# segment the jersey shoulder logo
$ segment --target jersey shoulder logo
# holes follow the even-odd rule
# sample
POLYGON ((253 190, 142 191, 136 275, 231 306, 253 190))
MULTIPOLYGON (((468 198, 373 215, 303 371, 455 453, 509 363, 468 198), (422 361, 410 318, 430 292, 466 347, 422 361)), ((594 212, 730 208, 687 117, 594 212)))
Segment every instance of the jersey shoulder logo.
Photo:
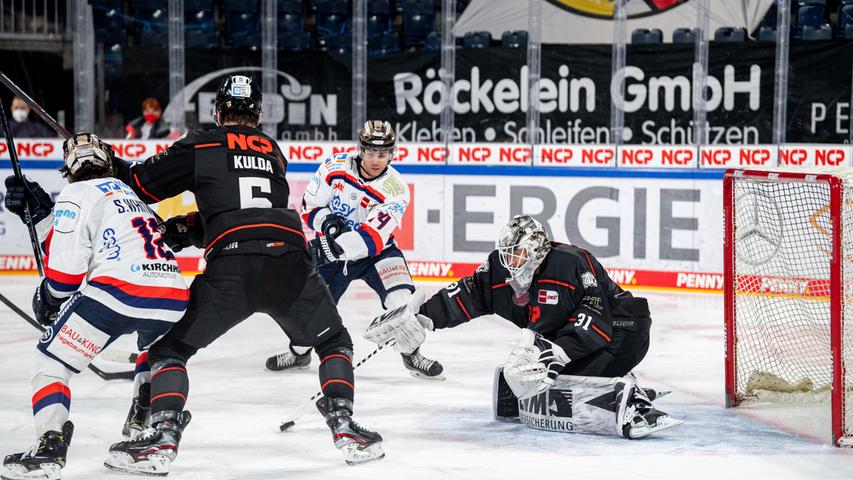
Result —
POLYGON ((543 289, 538 290, 538 303, 541 305, 554 305, 558 304, 559 300, 559 295, 557 291, 543 289))
POLYGON ((381 187, 383 191, 387 193, 392 196, 400 196, 404 194, 405 190, 403 185, 397 177, 393 175, 391 175, 383 182, 381 187))
POLYGON ((586 288, 597 287, 597 282, 595 276, 590 272, 584 272, 581 276, 583 286, 586 288))
POLYGON ((80 216, 81 207, 77 204, 69 201, 61 201, 56 204, 54 214, 54 230, 59 233, 70 233, 74 231, 80 216))

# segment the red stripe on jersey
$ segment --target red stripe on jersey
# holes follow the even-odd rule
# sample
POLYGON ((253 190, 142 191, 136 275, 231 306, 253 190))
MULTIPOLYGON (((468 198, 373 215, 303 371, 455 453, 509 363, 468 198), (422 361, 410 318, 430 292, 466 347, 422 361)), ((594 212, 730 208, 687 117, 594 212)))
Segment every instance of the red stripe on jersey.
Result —
POLYGON ((543 279, 541 280, 537 280, 537 283, 549 283, 563 286, 568 288, 575 291, 575 287, 565 282, 561 282, 556 280, 547 279, 543 279))
POLYGON ((455 297, 458 304, 461 309, 470 322, 471 318, 471 317, 467 310, 464 306, 461 300, 457 297, 455 297))
POLYGON ((332 181, 337 178, 341 178, 360 190, 364 191, 372 196, 381 203, 385 203, 385 196, 377 190, 369 186, 364 184, 360 180, 345 172, 339 171, 329 173, 325 180, 328 185, 331 185, 332 181))
POLYGON ((609 343, 611 342, 611 338, 599 329, 594 325, 591 325, 592 329, 600 335, 609 343))
POLYGON ((222 145, 222 143, 207 143, 205 144, 197 144, 195 145, 195 149, 200 149, 213 147, 217 147, 222 145))
POLYGON ((589 255, 587 251, 585 249, 584 252, 585 255, 591 270, 593 274, 597 276, 597 274, 595 270, 595 268, 592 263, 589 255))
POLYGON ((43 399, 48 396, 56 393, 60 393, 64 395, 70 399, 70 390, 67 385, 60 382, 53 382, 40 389, 33 395, 32 400, 32 405, 34 408, 36 404, 43 399))
POLYGON ((509 283, 503 283, 499 284, 493 285, 492 284, 491 289, 496 289, 501 288, 509 285, 507 284, 509 283))
POLYGON ((261 224, 253 224, 240 226, 229 229, 218 236, 206 247, 205 254, 211 249, 213 245, 219 241, 223 237, 230 233, 241 230, 253 228, 264 228, 262 227, 281 229, 296 234, 305 239, 303 232, 279 225, 268 223, 261 224))
POLYGON ((45 256, 49 255, 50 247, 54 231, 53 227, 52 226, 46 237, 43 243, 43 247, 44 253, 45 256))
POLYGON ((132 296, 146 298, 156 298, 185 301, 189 300, 189 290, 185 288, 162 287, 144 286, 134 284, 108 276, 98 276, 89 281, 110 285, 115 287, 127 294, 132 296))
POLYGON ((69 274, 53 269, 49 265, 45 265, 45 276, 49 279, 60 283, 67 284, 79 285, 85 277, 87 273, 73 274, 69 274))
POLYGON ((374 243, 375 251, 374 255, 378 255, 382 250, 384 246, 380 234, 372 227, 366 224, 362 224, 358 227, 370 236, 374 243))
POLYGON ((150 198, 157 202, 160 202, 161 200, 153 195, 144 188, 141 184, 136 173, 134 173, 133 176, 135 182, 141 191, 150 198))

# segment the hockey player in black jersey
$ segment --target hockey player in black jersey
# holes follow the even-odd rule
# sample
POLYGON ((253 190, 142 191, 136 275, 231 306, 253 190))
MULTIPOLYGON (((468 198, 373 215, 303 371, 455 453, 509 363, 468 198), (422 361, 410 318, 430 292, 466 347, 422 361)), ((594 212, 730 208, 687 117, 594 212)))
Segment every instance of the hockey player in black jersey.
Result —
POLYGON ((395 338, 398 343, 416 345, 424 339, 423 324, 432 324, 433 328, 452 328, 483 315, 496 314, 523 329, 522 339, 496 374, 495 385, 495 413, 498 418, 518 418, 528 426, 549 430, 616 434, 629 438, 638 438, 681 423, 651 406, 656 392, 638 387, 631 371, 648 352, 651 320, 646 300, 632 295, 613 282, 596 258, 581 247, 549 241, 542 226, 528 215, 515 216, 501 233, 495 249, 474 274, 449 285, 421 304, 414 303, 376 318, 364 334, 366 338, 379 343, 395 338))
POLYGON ((190 132, 161 153, 141 163, 116 162, 117 174, 149 204, 189 191, 194 192, 199 209, 198 214, 167 219, 163 236, 175 249, 192 245, 203 248, 208 267, 192 282, 188 309, 184 317, 160 340, 151 347, 148 357, 152 372, 150 414, 147 428, 136 439, 112 445, 106 467, 120 471, 165 475, 176 456, 181 435, 191 416, 184 409, 189 389, 187 362, 193 355, 255 312, 268 313, 298 344, 312 346, 321 358, 319 373, 323 395, 316 404, 331 429, 335 446, 342 450, 348 463, 358 463, 383 458, 380 435, 360 427, 352 420, 354 391, 352 363, 352 342, 326 286, 313 267, 297 213, 288 207, 287 162, 275 141, 258 129, 262 102, 260 90, 247 75, 229 75, 219 89, 215 101, 216 129, 190 132))

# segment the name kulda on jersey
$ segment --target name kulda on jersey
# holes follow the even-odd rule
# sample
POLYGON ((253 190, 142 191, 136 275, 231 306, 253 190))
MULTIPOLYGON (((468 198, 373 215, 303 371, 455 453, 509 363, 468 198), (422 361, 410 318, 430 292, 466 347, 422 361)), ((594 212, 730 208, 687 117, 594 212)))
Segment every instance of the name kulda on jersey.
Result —
POLYGON ((262 157, 250 155, 233 155, 233 161, 232 168, 236 170, 256 170, 265 171, 270 174, 274 174, 274 172, 271 161, 262 157))

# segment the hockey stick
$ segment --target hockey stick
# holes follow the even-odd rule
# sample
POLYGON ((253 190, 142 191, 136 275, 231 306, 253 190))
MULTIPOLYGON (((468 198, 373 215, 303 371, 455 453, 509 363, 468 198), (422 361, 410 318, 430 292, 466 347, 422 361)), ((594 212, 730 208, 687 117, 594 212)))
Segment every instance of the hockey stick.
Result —
MULTIPOLYGON (((117 372, 107 372, 90 363, 87 367, 100 377, 105 380, 133 379, 135 374, 134 370, 117 372)), ((16 305, 4 295, 0 292, 0 301, 21 317, 40 331, 43 332, 47 329, 16 305)), ((132 353, 118 351, 104 350, 98 355, 105 360, 117 362, 130 362, 135 363, 137 355, 132 353)))
MULTIPOLYGON (((65 127, 60 124, 26 93, 7 77, 4 73, 0 71, 0 81, 16 95, 29 105, 32 110, 55 130, 59 134, 66 138, 70 138, 71 134, 65 127)), ((2 101, 0 101, 0 124, 5 135, 14 174, 21 183, 26 184, 23 180, 23 175, 12 135, 5 112, 2 101)), ((27 225, 37 267, 40 276, 44 277, 44 267, 37 236, 29 211, 29 206, 25 204, 25 224, 27 225)), ((135 363, 137 354, 129 352, 106 350, 100 354, 101 358, 110 361, 135 363)), ((4 296, 0 295, 0 300, 19 315, 40 331, 44 332, 45 328, 4 296)), ((116 379, 133 378, 134 371, 109 373, 90 364, 89 368, 106 380, 116 379)))
POLYGON ((20 98, 43 120, 58 134, 65 138, 70 138, 72 135, 64 126, 60 124, 36 102, 1 71, 0 72, 0 83, 2 83, 16 96, 20 98))
MULTIPOLYGON (((2 100, 0 100, 0 123, 5 136, 11 162, 14 174, 18 181, 26 185, 20 165, 12 134, 6 115, 2 100)), ((24 222, 27 227, 38 271, 40 276, 44 276, 44 268, 37 236, 28 203, 25 201, 24 210, 24 222)), ((28 192, 32 196, 32 192, 28 192)))
MULTIPOLYGON (((295 408, 291 412, 285 419, 279 427, 282 432, 295 425, 295 422, 303 416, 307 407, 318 398, 322 395, 322 391, 319 391, 307 400, 303 402, 295 408)), ((365 363, 384 348, 393 344, 395 340, 391 339, 380 345, 372 352, 358 362, 356 364, 352 369, 355 370, 365 363)))

